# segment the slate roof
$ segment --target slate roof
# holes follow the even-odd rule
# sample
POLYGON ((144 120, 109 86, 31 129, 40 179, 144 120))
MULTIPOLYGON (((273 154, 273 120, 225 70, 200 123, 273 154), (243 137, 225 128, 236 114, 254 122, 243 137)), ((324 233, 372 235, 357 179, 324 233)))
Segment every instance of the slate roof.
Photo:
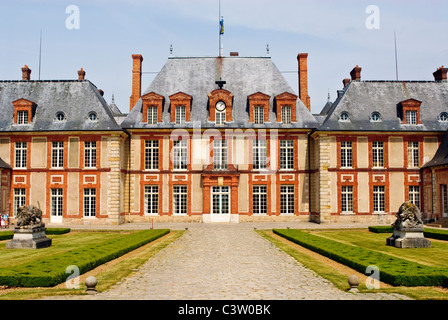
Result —
POLYGON ((446 131, 448 127, 448 122, 442 122, 437 119, 442 112, 448 112, 448 82, 422 81, 362 81, 356 80, 351 82, 340 92, 337 99, 327 111, 327 116, 324 122, 317 129, 321 131, 413 131, 417 132, 432 131, 446 131), (401 120, 398 115, 398 103, 410 99, 421 100, 420 113, 422 124, 416 125, 401 124, 401 120), (370 122, 370 115, 374 112, 380 112, 382 122, 370 122), (350 121, 346 122, 340 121, 340 114, 345 111, 349 113, 350 121))
POLYGON ((0 81, 0 132, 58 131, 114 131, 123 129, 116 122, 108 105, 95 86, 89 80, 41 80, 37 81, 0 81), (35 113, 31 124, 21 125, 14 124, 14 108, 12 102, 21 98, 34 102, 36 106, 35 113), (55 121, 56 112, 64 112, 66 119, 60 122, 55 121), (97 113, 97 121, 88 121, 88 115, 91 111, 97 113))
POLYGON ((12 167, 1 158, 0 159, 0 168, 5 169, 12 169, 12 167))
POLYGON ((433 159, 426 163, 422 168, 434 167, 435 166, 447 165, 448 163, 448 132, 446 132, 438 149, 433 159))
MULTIPOLYGON (((122 123, 123 128, 168 128, 179 127, 170 122, 169 108, 170 104, 169 96, 178 92, 182 92, 192 96, 191 122, 184 123, 181 127, 193 127, 193 122, 200 123, 202 128, 216 127, 214 123, 208 121, 209 114, 208 107, 208 94, 219 87, 214 81, 220 80, 227 81, 223 88, 234 94, 233 107, 233 117, 234 121, 226 123, 226 128, 279 128, 283 126, 276 122, 276 115, 273 109, 275 96, 285 92, 296 94, 269 57, 239 57, 170 57, 162 69, 142 95, 153 92, 163 96, 165 103, 163 109, 163 122, 156 125, 149 125, 142 122, 142 99, 139 100, 122 123), (248 96, 257 92, 261 92, 270 96, 269 118, 271 122, 261 125, 254 125, 248 122, 249 118, 248 109, 248 96)), ((297 122, 283 128, 317 128, 317 121, 298 97, 296 107, 297 122)))

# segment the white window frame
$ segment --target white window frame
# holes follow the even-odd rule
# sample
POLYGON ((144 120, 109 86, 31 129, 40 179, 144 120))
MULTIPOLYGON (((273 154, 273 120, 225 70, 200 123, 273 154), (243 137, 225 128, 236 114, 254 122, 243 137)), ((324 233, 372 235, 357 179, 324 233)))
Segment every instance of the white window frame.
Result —
POLYGON ((157 106, 148 106, 147 111, 147 123, 150 124, 157 124, 158 120, 157 122, 158 114, 158 110, 157 106))
POLYGON ((280 140, 280 170, 294 170, 294 140, 280 140))
POLYGON ((51 199, 51 209, 50 207, 51 216, 59 216, 59 217, 63 216, 63 189, 61 188, 52 188, 51 191, 50 195, 51 199))
POLYGON ((18 213, 18 209, 21 207, 26 205, 26 189, 24 188, 14 188, 14 194, 13 211, 14 217, 16 217, 18 213))
POLYGON ((341 164, 341 168, 352 168, 353 166, 353 145, 352 141, 341 141, 340 146, 341 164))
POLYGON ((22 125, 28 124, 29 114, 30 113, 26 110, 21 110, 17 111, 17 124, 22 125))
POLYGON ((295 189, 294 185, 281 185, 280 188, 280 214, 283 215, 294 215, 295 209, 295 189))
POLYGON ((95 141, 85 141, 84 144, 84 167, 87 168, 96 168, 97 156, 97 142, 95 141))
POLYGON ((226 110, 221 111, 215 110, 215 124, 218 125, 224 125, 226 122, 226 110))
POLYGON ((145 215, 149 215, 156 216, 159 214, 159 186, 157 185, 145 185, 144 188, 144 210, 145 215))
POLYGON ((64 166, 64 142, 62 141, 53 141, 52 144, 52 159, 51 164, 52 168, 63 168, 64 166))
POLYGON ((188 152, 188 147, 187 140, 183 139, 181 140, 173 141, 173 170, 187 170, 188 152))
POLYGON ((262 106, 254 106, 254 124, 263 124, 264 122, 264 107, 262 106))
POLYGON ((227 140, 223 139, 215 139, 213 143, 213 161, 214 169, 217 170, 226 170, 228 167, 228 151, 227 140))
POLYGON ((407 148, 408 154, 407 152, 408 158, 408 167, 414 168, 418 168, 420 165, 420 161, 419 142, 417 141, 408 141, 407 146, 409 147, 407 148))
POLYGON ((375 168, 384 168, 384 142, 382 141, 373 141, 372 144, 372 167, 375 168))
POLYGON ((15 142, 15 168, 27 168, 27 142, 15 142))
POLYGON ((96 189, 94 188, 84 188, 83 197, 83 214, 84 218, 91 218, 96 217, 96 200, 97 202, 96 195, 96 189))
POLYGON ((406 124, 416 125, 417 123, 417 111, 413 110, 406 110, 406 124))
POLYGON ((354 200, 353 186, 341 186, 341 213, 344 214, 353 214, 354 207, 354 203, 353 198, 354 200))
POLYGON ((252 211, 253 215, 267 215, 267 186, 265 185, 255 185, 253 186, 252 187, 252 211))
POLYGON ((175 123, 178 124, 184 124, 186 121, 186 107, 184 106, 176 106, 175 109, 175 123))
POLYGON ((282 106, 281 109, 282 124, 291 124, 292 120, 291 111, 291 106, 282 106))
POLYGON ((252 153, 253 151, 252 160, 252 166, 254 170, 263 170, 267 169, 267 140, 262 139, 262 140, 255 139, 253 142, 252 153))
POLYGON ((386 190, 385 186, 373 186, 373 212, 376 214, 381 214, 385 213, 385 209, 386 205, 385 200, 386 202, 385 194, 386 190))
POLYGON ((188 187, 185 185, 174 185, 173 188, 173 215, 187 215, 188 213, 188 201, 187 203, 188 195, 188 187))
POLYGON ((409 199, 410 202, 414 204, 418 207, 420 208, 421 203, 420 196, 421 196, 420 191, 420 186, 415 186, 410 185, 408 189, 409 199))
POLYGON ((145 170, 159 170, 159 140, 145 140, 144 150, 145 158, 145 170))
POLYGON ((448 215, 448 187, 446 184, 442 184, 441 187, 441 191, 442 209, 442 217, 446 218, 448 215))

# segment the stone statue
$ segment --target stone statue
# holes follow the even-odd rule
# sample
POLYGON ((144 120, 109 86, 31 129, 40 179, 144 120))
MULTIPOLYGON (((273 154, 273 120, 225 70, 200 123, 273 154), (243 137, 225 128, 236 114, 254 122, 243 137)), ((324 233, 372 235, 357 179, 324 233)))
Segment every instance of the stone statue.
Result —
POLYGON ((23 206, 18 208, 17 219, 18 219, 17 223, 17 227, 23 228, 30 227, 40 226, 43 224, 42 219, 42 211, 38 208, 34 206, 30 205, 28 206, 23 206))
POLYGON ((396 215, 397 219, 392 225, 394 229, 393 235, 386 240, 387 245, 399 248, 422 248, 431 246, 431 241, 425 238, 423 232, 423 223, 420 210, 416 205, 408 201, 401 205, 396 215))

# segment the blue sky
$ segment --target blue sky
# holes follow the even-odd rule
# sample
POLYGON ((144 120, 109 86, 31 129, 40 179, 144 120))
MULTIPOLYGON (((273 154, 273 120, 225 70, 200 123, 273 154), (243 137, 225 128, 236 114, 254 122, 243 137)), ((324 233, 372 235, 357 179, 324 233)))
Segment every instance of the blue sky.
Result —
MULTIPOLYGON (((347 77, 354 66, 362 66, 362 80, 395 80, 394 29, 397 36, 399 80, 433 80, 432 73, 442 65, 448 66, 448 1, 429 1, 324 0, 316 1, 278 0, 221 0, 221 12, 225 19, 224 56, 235 50, 242 56, 265 56, 268 43, 273 61, 281 71, 296 71, 298 52, 308 52, 309 91, 313 113, 319 113, 326 101, 329 90, 333 101, 337 91, 342 88, 342 79, 347 77), (373 12, 365 13, 368 5, 375 5, 379 10, 379 29, 368 29, 365 24, 373 12)), ((12 1, 0 0, 0 80, 21 80, 21 67, 26 63, 32 70, 31 79, 38 79, 39 63, 39 36, 41 28, 43 35, 41 79, 77 79, 77 70, 83 67, 87 78, 104 92, 109 103, 113 92, 117 104, 124 113, 128 111, 131 92, 132 53, 143 54, 143 72, 158 72, 169 57, 171 44, 174 56, 216 56, 218 52, 218 0, 105 0, 71 1, 58 0, 12 1), (66 7, 76 5, 79 9, 79 29, 68 29, 66 7)), ((293 88, 297 90, 297 74, 283 73, 293 88)), ((155 75, 148 73, 142 77, 143 90, 148 86, 155 75)))

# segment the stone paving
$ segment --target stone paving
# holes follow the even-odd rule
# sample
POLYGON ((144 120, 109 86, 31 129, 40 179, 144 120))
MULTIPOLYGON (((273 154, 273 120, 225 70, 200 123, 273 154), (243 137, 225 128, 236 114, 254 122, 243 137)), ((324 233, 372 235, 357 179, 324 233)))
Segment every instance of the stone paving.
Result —
MULTIPOLYGON (((285 225, 251 224, 187 224, 188 230, 183 236, 152 257, 134 273, 105 292, 94 295, 67 297, 59 297, 63 299, 91 299, 100 300, 109 299, 156 300, 160 299, 167 300, 293 300, 305 299, 310 300, 333 300, 337 299, 352 300, 381 299, 385 300, 408 299, 404 296, 396 294, 373 293, 365 294, 340 291, 331 283, 303 266, 294 259, 254 232, 254 226, 267 229, 273 227, 285 227, 285 225)), ((129 224, 126 228, 139 228, 143 226, 129 224)), ((166 227, 176 229, 175 225, 165 226, 158 225, 157 228, 166 227)), ((185 228, 185 226, 178 224, 177 228, 185 228)))

